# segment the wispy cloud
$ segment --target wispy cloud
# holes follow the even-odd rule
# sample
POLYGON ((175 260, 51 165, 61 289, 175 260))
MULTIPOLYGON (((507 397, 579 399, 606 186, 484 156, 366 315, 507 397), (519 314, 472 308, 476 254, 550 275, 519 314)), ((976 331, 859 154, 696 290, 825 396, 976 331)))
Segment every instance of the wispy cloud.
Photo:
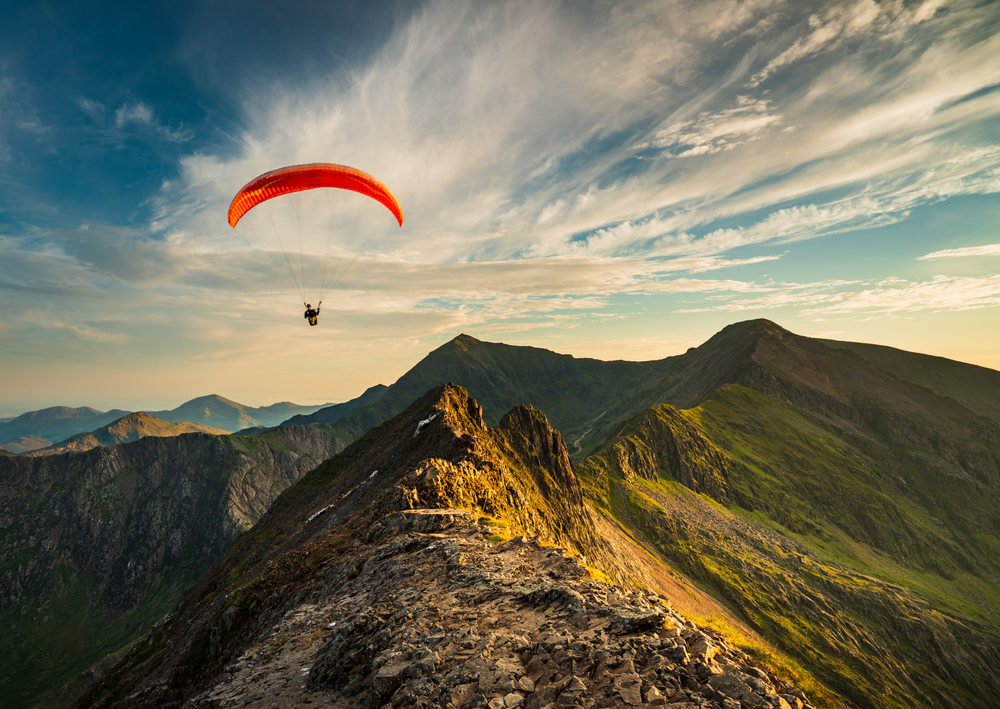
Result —
POLYGON ((651 148, 666 150, 676 157, 682 158, 715 153, 724 150, 730 150, 742 144, 759 138, 763 132, 781 124, 782 117, 769 112, 768 101, 741 95, 736 97, 736 106, 714 114, 706 112, 698 116, 695 120, 678 123, 655 133, 652 140, 635 146, 636 150, 651 148))
POLYGON ((918 260, 928 260, 944 258, 972 257, 985 256, 1000 256, 1000 244, 992 244, 988 245, 950 249, 937 251, 927 254, 918 258, 918 260))
POLYGON ((12 152, 20 140, 36 141, 48 130, 40 117, 32 96, 32 87, 22 80, 7 62, 0 60, 0 163, 12 158, 12 152))
MULTIPOLYGON (((721 38, 736 42, 751 26, 761 31, 763 4, 756 14, 740 4, 720 2, 700 10, 670 5, 672 23, 648 23, 663 7, 650 2, 615 6, 613 12, 568 17, 548 4, 513 2, 482 7, 458 2, 432 2, 405 25, 370 66, 318 88, 273 90, 270 100, 246 106, 252 122, 236 158, 196 155, 184 161, 182 178, 165 189, 156 228, 177 228, 177 213, 185 215, 185 232, 215 232, 228 198, 249 178, 277 165, 327 158, 360 166, 382 177, 400 197, 408 217, 404 232, 422 234, 410 243, 407 258, 423 261, 496 259, 581 253, 582 244, 594 255, 663 255, 699 226, 739 214, 773 210, 756 230, 739 226, 702 240, 701 246, 793 241, 828 233, 815 222, 826 218, 832 229, 885 224, 906 218, 911 208, 964 182, 959 189, 973 194, 995 189, 996 152, 980 153, 973 170, 951 164, 962 155, 962 141, 941 132, 961 119, 949 112, 998 116, 1000 109, 988 95, 935 116, 935 108, 997 80, 992 43, 948 38, 935 49, 934 64, 958 68, 944 77, 926 61, 904 62, 894 78, 864 97, 857 86, 832 83, 831 76, 853 72, 857 51, 832 53, 834 40, 812 42, 831 51, 827 67, 807 80, 807 90, 767 97, 746 94, 736 75, 704 75, 721 38), (810 196, 854 184, 854 197, 808 203, 810 196), (643 150, 658 150, 665 158, 685 156, 683 164, 667 159, 635 160, 643 150), (763 234, 778 221, 784 228, 770 240, 763 234), (796 235, 788 218, 796 214, 803 227, 796 235), (575 38, 591 31, 585 52, 575 38)), ((905 13, 898 7, 871 35, 873 3, 832 4, 812 34, 833 23, 837 37, 850 36, 886 51, 886 66, 902 62, 908 25, 935 18, 928 5, 905 13)), ((958 37, 982 17, 966 7, 941 28, 958 37)), ((966 156, 982 148, 969 143, 966 156)))
POLYGON ((828 282, 797 284, 768 284, 758 287, 764 293, 750 298, 727 296, 720 296, 722 302, 704 307, 677 310, 680 312, 730 312, 763 311, 785 308, 798 308, 802 316, 817 319, 833 316, 875 317, 924 311, 941 312, 953 312, 1000 307, 1000 274, 980 278, 937 276, 927 281, 911 281, 899 278, 887 278, 872 284, 861 284, 846 282, 828 282), (857 290, 856 285, 868 286, 857 290))
MULTIPOLYGON (((182 125, 177 128, 162 124, 149 104, 140 100, 133 100, 122 104, 115 110, 114 119, 114 125, 119 131, 138 129, 149 131, 171 142, 185 142, 191 140, 193 132, 182 125)), ((104 107, 96 102, 81 99, 81 108, 93 119, 103 115, 104 107)))
POLYGON ((856 0, 852 2, 831 3, 824 11, 810 14, 807 21, 803 23, 804 32, 752 77, 748 85, 755 88, 783 68, 796 62, 837 48, 845 42, 867 35, 877 38, 886 37, 933 18, 939 10, 949 5, 962 5, 946 0, 926 0, 920 3, 906 5, 901 2, 888 2, 878 3, 873 0, 856 0))

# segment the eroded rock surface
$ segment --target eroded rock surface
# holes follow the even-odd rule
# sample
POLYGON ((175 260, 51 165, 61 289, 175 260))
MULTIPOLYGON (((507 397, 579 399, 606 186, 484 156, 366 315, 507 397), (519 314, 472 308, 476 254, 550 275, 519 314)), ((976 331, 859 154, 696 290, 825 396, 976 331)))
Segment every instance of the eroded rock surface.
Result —
POLYGON ((372 529, 371 540, 355 557, 330 570, 325 588, 285 611, 274 628, 227 666, 218 683, 183 704, 191 708, 332 706, 337 707, 586 707, 700 706, 707 707, 804 707, 804 694, 768 673, 714 632, 697 628, 660 596, 634 593, 592 579, 585 566, 564 551, 521 536, 501 543, 487 541, 493 530, 477 525, 473 515, 452 510, 414 510, 394 514, 372 529))

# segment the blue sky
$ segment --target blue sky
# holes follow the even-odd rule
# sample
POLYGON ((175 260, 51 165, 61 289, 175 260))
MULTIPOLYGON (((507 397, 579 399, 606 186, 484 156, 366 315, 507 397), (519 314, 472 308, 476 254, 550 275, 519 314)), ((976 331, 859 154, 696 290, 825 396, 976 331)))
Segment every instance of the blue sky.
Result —
MULTIPOLYGON (((694 347, 731 322, 764 316, 799 334, 884 344, 1000 368, 1000 9, 996 2, 890 1, 553 2, 432 0, 425 2, 339 2, 5 3, 0 45, 0 414, 55 405, 157 409, 212 392, 255 406, 285 399, 308 404, 348 399, 376 383, 390 383, 433 348, 459 334, 605 359, 655 360, 694 347), (406 221, 354 252, 338 229, 320 239, 335 268, 351 264, 325 301, 319 328, 304 325, 299 297, 253 240, 226 225, 227 205, 241 185, 267 170, 304 162, 342 162, 372 173, 393 189, 406 221)), ((305 201, 295 230, 323 235, 332 214, 305 201)), ((320 247, 306 243, 302 260, 317 262, 320 247)))

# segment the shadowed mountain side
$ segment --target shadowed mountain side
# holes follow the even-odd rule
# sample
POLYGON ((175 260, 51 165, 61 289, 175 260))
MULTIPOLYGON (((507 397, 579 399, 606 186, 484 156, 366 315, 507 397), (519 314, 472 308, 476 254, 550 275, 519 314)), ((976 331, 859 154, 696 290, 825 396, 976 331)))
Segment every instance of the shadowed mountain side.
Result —
POLYGON ((684 699, 718 708, 721 688, 762 699, 780 692, 801 707, 803 694, 758 666, 716 634, 706 634, 670 608, 663 598, 593 581, 592 572, 564 552, 518 537, 505 544, 498 528, 539 536, 586 550, 588 562, 627 577, 614 548, 598 536, 561 437, 537 410, 520 406, 503 417, 496 429, 485 428, 480 407, 458 386, 437 387, 394 419, 371 431, 282 494, 270 510, 182 600, 168 620, 156 627, 85 694, 78 707, 222 706, 233 701, 250 708, 280 706, 505 706, 594 706, 616 706, 616 697, 632 705, 684 699))
MULTIPOLYGON (((645 363, 580 359, 535 348, 481 342, 464 334, 432 352, 371 403, 360 405, 355 412, 332 422, 346 444, 402 410, 429 388, 451 380, 465 388, 483 404, 485 421, 495 423, 508 408, 527 402, 544 412, 557 429, 564 432, 571 452, 577 460, 597 449, 626 420, 655 404, 666 403, 682 408, 696 406, 725 384, 743 384, 799 408, 834 417, 873 447, 911 447, 915 442, 940 441, 949 449, 939 457, 971 474, 995 469, 996 455, 976 445, 988 421, 955 401, 884 373, 850 351, 829 346, 821 341, 795 335, 764 319, 729 325, 699 347, 682 355, 645 363)), ((324 410, 296 421, 325 420, 324 410)))
POLYGON ((28 453, 33 456, 69 452, 80 452, 101 446, 108 446, 132 441, 149 436, 168 437, 189 433, 202 433, 210 435, 227 435, 228 431, 188 422, 173 424, 158 419, 143 412, 137 412, 121 418, 109 425, 84 434, 78 434, 60 443, 28 453))
POLYGON ((307 425, 311 423, 321 423, 326 424, 334 422, 352 414, 362 406, 372 403, 384 394, 389 389, 385 385, 379 384, 369 388, 358 397, 343 403, 325 407, 315 412, 293 416, 282 423, 282 425, 307 425))
POLYGON ((279 492, 330 455, 334 440, 322 427, 290 427, 247 438, 187 434, 169 438, 147 437, 133 442, 79 452, 36 457, 0 457, 0 621, 0 707, 25 707, 43 691, 57 687, 104 655, 130 641, 166 611, 184 589, 224 553, 235 536, 258 520, 279 492))
POLYGON ((1000 700, 1000 622, 994 612, 1000 601, 997 588, 1000 504, 996 488, 966 476, 939 475, 935 481, 911 479, 888 486, 884 460, 867 456, 843 430, 820 417, 795 410, 746 387, 727 386, 700 407, 682 412, 662 404, 631 420, 601 452, 584 462, 579 471, 589 498, 614 518, 626 519, 672 563, 720 595, 754 627, 858 707, 991 707, 1000 700), (943 525, 939 520, 967 517, 967 525, 943 525))
POLYGON ((115 410, 104 412, 88 407, 77 408, 57 406, 23 414, 7 422, 0 422, 0 445, 20 439, 17 447, 21 449, 13 452, 22 452, 36 449, 31 447, 36 442, 42 443, 37 448, 49 445, 53 442, 61 441, 75 434, 93 430, 109 424, 129 413, 122 410, 115 410))
POLYGON ((934 356, 909 352, 890 347, 872 344, 819 340, 830 347, 852 351, 877 368, 892 375, 898 379, 928 388, 939 395, 952 398, 971 410, 1000 422, 1000 372, 991 369, 934 356))
MULTIPOLYGON (((430 388, 450 381, 463 387, 482 404, 486 423, 495 425, 506 410, 528 402, 542 411, 558 430, 573 432, 590 429, 591 419, 598 418, 609 408, 623 409, 633 414, 645 407, 629 403, 641 389, 642 384, 655 378, 659 372, 648 363, 580 359, 538 348, 482 342, 467 335, 461 335, 432 352, 370 403, 360 406, 354 413, 335 419, 335 425, 346 440, 354 440, 366 431, 399 413, 430 388)), ((301 423, 331 421, 326 409, 312 415, 295 419, 301 423)))

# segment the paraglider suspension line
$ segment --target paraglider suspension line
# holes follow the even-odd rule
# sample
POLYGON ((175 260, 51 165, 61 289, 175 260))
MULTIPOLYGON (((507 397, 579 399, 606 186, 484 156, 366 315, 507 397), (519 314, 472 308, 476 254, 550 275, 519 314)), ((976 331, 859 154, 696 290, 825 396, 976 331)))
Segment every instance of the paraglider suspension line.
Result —
POLYGON ((369 242, 384 226, 386 217, 382 216, 379 221, 378 225, 372 230, 360 247, 356 250, 348 264, 343 268, 335 281, 330 286, 331 289, 336 287, 340 280, 351 267, 361 252, 369 242))
POLYGON ((300 271, 302 279, 302 291, 304 296, 307 289, 303 259, 301 224, 298 210, 295 202, 293 199, 291 194, 286 195, 286 196, 296 217, 296 223, 298 235, 299 249, 300 271))
POLYGON ((287 252, 281 240, 280 235, 268 210, 266 202, 259 205, 263 207, 266 214, 281 248, 290 272, 297 288, 304 300, 305 298, 305 293, 303 287, 299 285, 298 279, 295 274, 294 269, 290 263, 287 252))
MULTIPOLYGON (((246 224, 248 229, 254 234, 261 246, 261 249, 268 255, 273 270, 277 274, 287 283, 289 287, 294 287, 293 282, 289 279, 288 274, 283 271, 275 260, 271 252, 267 248, 262 240, 253 227, 252 222, 245 221, 240 224, 246 224)), ((241 230, 236 230, 252 250, 252 246, 241 230)))

